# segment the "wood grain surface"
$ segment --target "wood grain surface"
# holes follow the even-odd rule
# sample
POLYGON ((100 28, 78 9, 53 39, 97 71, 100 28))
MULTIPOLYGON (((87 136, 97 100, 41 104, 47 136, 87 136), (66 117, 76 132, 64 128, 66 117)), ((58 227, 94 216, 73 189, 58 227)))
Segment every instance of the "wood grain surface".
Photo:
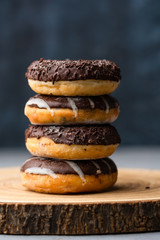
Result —
POLYGON ((19 170, 19 168, 4 168, 0 170, 0 233, 11 234, 57 234, 61 235, 86 234, 128 233, 129 232, 160 231, 160 171, 153 170, 127 169, 119 169, 119 175, 118 182, 113 188, 106 192, 101 193, 65 195, 42 194, 30 191, 21 185, 19 170))

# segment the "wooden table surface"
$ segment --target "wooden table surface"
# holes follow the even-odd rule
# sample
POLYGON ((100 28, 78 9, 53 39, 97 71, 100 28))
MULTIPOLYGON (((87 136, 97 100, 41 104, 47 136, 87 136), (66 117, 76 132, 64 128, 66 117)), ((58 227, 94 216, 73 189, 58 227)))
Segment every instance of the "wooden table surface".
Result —
MULTIPOLYGON (((111 157, 116 163, 118 167, 125 168, 137 168, 156 169, 160 169, 160 147, 152 147, 146 146, 148 147, 127 147, 123 148, 123 147, 119 148, 116 153, 111 157)), ((153 233, 149 233, 127 234, 109 235, 105 235, 97 236, 99 235, 91 236, 36 236, 26 236, 0 235, 1 240, 5 239, 10 240, 19 239, 17 240, 24 239, 35 239, 44 240, 42 239, 68 240, 77 239, 75 240, 87 239, 91 240, 92 239, 108 239, 106 240, 115 239, 141 239, 147 239, 145 240, 154 239, 160 239, 160 232, 155 232, 153 233)), ((0 149, 0 167, 20 166, 26 159, 30 156, 25 149, 0 149)))

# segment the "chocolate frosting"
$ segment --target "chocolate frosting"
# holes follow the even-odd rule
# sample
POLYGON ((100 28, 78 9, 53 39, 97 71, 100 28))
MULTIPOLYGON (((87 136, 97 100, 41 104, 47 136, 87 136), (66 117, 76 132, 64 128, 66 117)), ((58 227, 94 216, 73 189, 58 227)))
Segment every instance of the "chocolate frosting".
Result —
MULTIPOLYGON (((102 96, 83 97, 69 97, 75 104, 78 109, 97 109, 106 110, 106 105, 104 101, 105 100, 108 103, 109 109, 116 108, 119 106, 118 101, 113 97, 109 95, 104 95, 102 99, 102 96), (94 103, 94 107, 92 107, 89 100, 90 100, 94 103), (103 99, 104 97, 104 100, 103 99)), ((64 96, 60 97, 48 95, 41 95, 39 94, 35 96, 29 99, 29 100, 34 99, 41 99, 45 101, 47 103, 50 108, 65 108, 72 109, 72 107, 69 102, 68 99, 68 97, 64 96)), ((29 104, 30 107, 36 107, 38 108, 37 104, 29 104)))
POLYGON ((81 80, 92 79, 103 80, 120 81, 121 77, 120 72, 120 68, 113 62, 106 60, 75 60, 73 61, 68 59, 63 61, 61 60, 46 60, 42 58, 39 60, 37 60, 31 63, 27 70, 25 76, 29 79, 43 81, 48 82, 46 81, 50 81, 54 83, 56 81, 61 81, 65 80, 68 81, 81 80))
MULTIPOLYGON (((74 174, 79 175, 74 170, 68 163, 67 165, 67 160, 54 159, 37 157, 32 157, 23 164, 21 168, 21 170, 23 173, 26 169, 34 167, 42 168, 46 168, 51 170, 55 173, 60 174, 74 174)), ((91 160, 79 160, 81 161, 75 160, 71 162, 73 162, 78 165, 78 166, 82 171, 84 174, 89 175, 97 175, 100 173, 96 170, 99 170, 93 162, 95 162, 100 168, 101 173, 104 174, 111 174, 115 172, 117 172, 117 168, 115 164, 112 160, 108 158, 103 158, 105 159, 91 160)))
POLYGON ((102 145, 119 144, 121 141, 120 137, 116 129, 112 126, 108 124, 104 125, 96 125, 84 126, 80 125, 74 126, 56 126, 34 125, 29 125, 25 132, 25 139, 30 138, 36 138, 38 139, 42 137, 46 137, 52 139, 55 143, 60 144, 65 144, 69 145, 73 144, 80 145, 102 145))

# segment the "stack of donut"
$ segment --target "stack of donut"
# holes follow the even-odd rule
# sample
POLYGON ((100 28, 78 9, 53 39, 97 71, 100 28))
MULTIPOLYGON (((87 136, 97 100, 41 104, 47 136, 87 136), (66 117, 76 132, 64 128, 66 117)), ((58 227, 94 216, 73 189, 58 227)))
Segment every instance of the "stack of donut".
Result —
POLYGON ((120 69, 115 63, 105 60, 78 60, 74 61, 68 60, 62 61, 39 59, 41 60, 32 62, 27 71, 26 75, 29 85, 37 94, 28 100, 25 107, 25 115, 29 118, 31 125, 26 129, 25 136, 26 147, 33 156, 22 165, 21 170, 22 184, 29 189, 37 192, 62 194, 86 192, 97 192, 106 190, 116 182, 118 172, 115 163, 108 157, 113 154, 120 142, 120 137, 116 129, 110 124, 117 119, 119 112, 119 105, 117 100, 108 94, 112 93, 118 86, 121 78, 120 69))

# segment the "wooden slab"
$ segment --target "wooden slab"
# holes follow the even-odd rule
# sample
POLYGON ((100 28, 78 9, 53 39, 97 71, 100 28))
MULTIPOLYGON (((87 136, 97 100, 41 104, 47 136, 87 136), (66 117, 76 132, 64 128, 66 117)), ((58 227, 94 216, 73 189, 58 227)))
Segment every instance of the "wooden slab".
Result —
POLYGON ((32 192, 21 186, 19 172, 19 168, 5 168, 0 170, 0 233, 11 234, 62 234, 66 235, 79 234, 96 234, 119 233, 154 231, 160 230, 160 171, 153 170, 119 169, 119 178, 117 184, 109 191, 101 193, 70 195, 59 195, 43 194, 32 192))

